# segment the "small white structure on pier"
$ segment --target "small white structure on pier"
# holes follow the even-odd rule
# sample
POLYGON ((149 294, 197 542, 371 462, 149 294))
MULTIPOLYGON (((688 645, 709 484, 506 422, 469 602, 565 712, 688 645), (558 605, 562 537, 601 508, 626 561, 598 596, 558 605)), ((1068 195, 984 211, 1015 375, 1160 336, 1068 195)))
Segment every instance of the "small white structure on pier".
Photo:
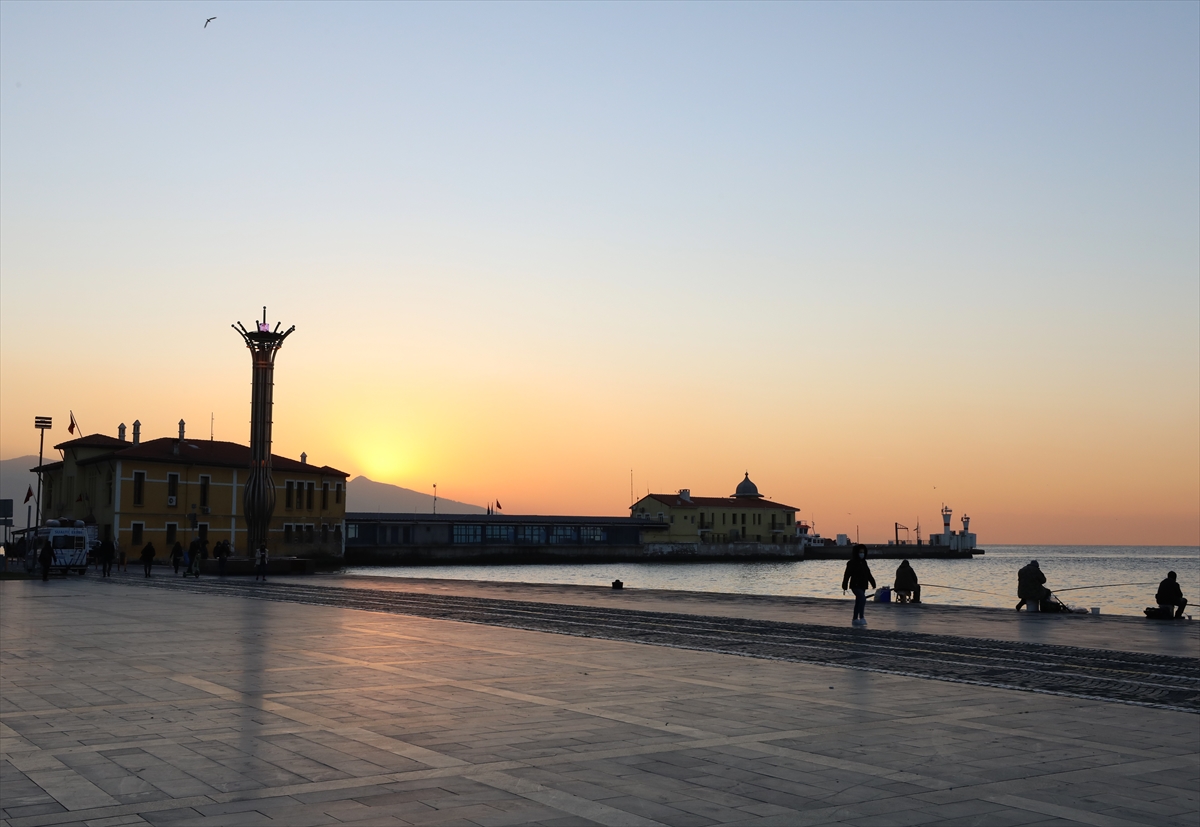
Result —
POLYGON ((952 531, 950 527, 953 510, 943 505, 942 514, 944 527, 942 534, 932 534, 929 538, 929 546, 942 547, 952 550, 963 551, 972 550, 977 547, 976 534, 969 532, 970 517, 965 514, 961 517, 962 525, 962 530, 958 532, 952 531))

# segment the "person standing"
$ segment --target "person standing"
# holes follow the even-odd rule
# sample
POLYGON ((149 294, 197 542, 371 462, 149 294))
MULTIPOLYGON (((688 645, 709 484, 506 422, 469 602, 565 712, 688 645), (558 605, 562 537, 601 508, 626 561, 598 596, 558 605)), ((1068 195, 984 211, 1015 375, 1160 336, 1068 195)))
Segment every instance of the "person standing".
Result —
POLYGON ((844 594, 848 585, 855 597, 852 625, 857 626, 867 626, 865 618, 866 590, 868 583, 872 588, 877 586, 866 560, 867 550, 864 545, 856 544, 853 548, 850 559, 847 564, 843 578, 842 589, 844 594))
POLYGON ((221 541, 214 547, 214 553, 218 562, 218 573, 220 577, 224 577, 226 572, 226 561, 230 553, 229 544, 225 541, 221 541))
POLYGON ((1044 585, 1046 581, 1045 575, 1040 569, 1038 561, 1034 560, 1018 571, 1018 592, 1019 602, 1016 606, 1017 611, 1028 605, 1030 611, 1040 611, 1042 601, 1049 597, 1051 593, 1044 585))
POLYGON ((1155 598, 1156 603, 1161 607, 1167 609, 1169 614, 1171 608, 1175 608, 1174 619, 1181 619, 1188 602, 1183 596, 1180 585, 1177 580, 1177 574, 1173 571, 1169 571, 1166 578, 1159 585, 1155 598))
POLYGON ((54 553, 51 539, 47 538, 39 554, 38 560, 42 570, 42 581, 48 581, 50 569, 54 558, 54 553))
POLYGON ((142 551, 140 557, 144 567, 144 576, 148 578, 151 577, 151 571, 156 552, 152 542, 147 542, 142 551))
POLYGON ((184 575, 192 574, 198 579, 200 575, 201 564, 203 552, 201 544, 194 541, 190 553, 190 564, 188 569, 184 575))
POLYGON ((174 573, 178 576, 180 567, 184 559, 184 550, 182 544, 177 540, 172 547, 170 554, 170 558, 173 566, 174 573))
POLYGON ((263 582, 266 583, 267 568, 269 560, 268 550, 265 543, 261 543, 256 554, 256 575, 255 580, 258 581, 261 576, 263 582))
POLYGON ((896 572, 894 583, 894 590, 897 594, 898 602, 907 602, 920 603, 920 586, 915 572, 907 559, 902 561, 896 572))
POLYGON ((113 542, 109 539, 105 539, 101 544, 99 551, 103 577, 109 577, 111 573, 113 562, 115 555, 115 548, 113 542))

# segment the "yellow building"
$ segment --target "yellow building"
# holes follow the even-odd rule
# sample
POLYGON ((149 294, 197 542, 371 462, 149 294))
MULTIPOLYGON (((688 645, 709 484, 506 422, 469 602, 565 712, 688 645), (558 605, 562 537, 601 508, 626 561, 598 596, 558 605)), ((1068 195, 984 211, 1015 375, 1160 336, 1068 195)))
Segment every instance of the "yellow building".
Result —
POLYGON ((631 517, 665 523, 668 527, 667 536, 657 536, 654 542, 689 543, 727 543, 746 542, 780 544, 795 541, 795 517, 797 508, 768 500, 761 495, 747 474, 731 497, 693 497, 688 489, 682 489, 675 494, 649 494, 631 506, 631 517))
MULTIPOLYGON (((249 447, 235 443, 185 439, 182 421, 179 437, 139 441, 140 424, 135 422, 133 442, 125 441, 123 424, 118 438, 100 434, 81 437, 54 446, 64 454, 61 461, 42 465, 42 519, 79 520, 95 525, 100 539, 110 538, 133 556, 149 540, 162 557, 177 540, 187 547, 193 538, 209 541, 210 551, 217 541, 229 542, 235 556, 247 556, 245 524, 241 516, 243 491, 250 459, 249 447)), ((274 554, 310 557, 342 557, 344 544, 346 473, 336 469, 272 455, 273 476, 276 486, 276 505, 269 531, 269 546, 274 554)))

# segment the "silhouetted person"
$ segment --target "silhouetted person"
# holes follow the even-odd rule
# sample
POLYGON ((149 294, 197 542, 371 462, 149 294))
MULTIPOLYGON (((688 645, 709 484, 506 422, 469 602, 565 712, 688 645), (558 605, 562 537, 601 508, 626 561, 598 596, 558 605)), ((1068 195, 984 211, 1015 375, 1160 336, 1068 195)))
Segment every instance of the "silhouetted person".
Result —
POLYGON ((226 561, 230 554, 229 544, 225 541, 220 541, 214 548, 214 555, 217 559, 218 563, 218 572, 219 576, 225 576, 226 570, 226 561))
POLYGON ((907 560, 903 560, 896 572, 894 583, 894 589, 899 602, 920 602, 920 587, 916 573, 907 560))
POLYGON ((152 542, 147 542, 142 551, 140 557, 144 567, 144 576, 148 578, 151 577, 151 571, 156 552, 152 542))
POLYGON ((183 562, 184 554, 182 543, 177 540, 172 547, 170 554, 171 562, 173 566, 174 573, 178 575, 180 566, 183 562))
POLYGON ((1049 597, 1052 592, 1044 587, 1046 578, 1037 561, 1034 560, 1018 571, 1018 596, 1020 600, 1016 607, 1017 612, 1026 605, 1030 607, 1029 611, 1040 611, 1042 601, 1049 597))
POLYGON ((101 544, 99 550, 99 556, 101 563, 103 577, 110 577, 113 562, 116 554, 114 543, 109 539, 105 539, 101 544))
POLYGON ((50 539, 47 538, 39 554, 38 560, 42 569, 42 581, 48 581, 50 570, 54 557, 53 547, 50 539))
POLYGON ((1169 613, 1171 608, 1175 608, 1174 619, 1179 619, 1183 617, 1184 610, 1189 602, 1182 595, 1181 588, 1177 580, 1176 572, 1169 571, 1166 578, 1160 583, 1155 598, 1156 603, 1169 613))
POLYGON ((256 582, 261 575, 262 580, 265 584, 269 559, 267 546, 263 543, 259 547, 256 554, 256 582))
POLYGON ((859 626, 866 626, 865 613, 866 597, 865 593, 868 583, 872 588, 877 586, 866 560, 867 550, 864 545, 856 544, 853 548, 851 557, 847 564, 843 578, 842 587, 844 594, 848 586, 855 596, 854 609, 852 625, 859 626))

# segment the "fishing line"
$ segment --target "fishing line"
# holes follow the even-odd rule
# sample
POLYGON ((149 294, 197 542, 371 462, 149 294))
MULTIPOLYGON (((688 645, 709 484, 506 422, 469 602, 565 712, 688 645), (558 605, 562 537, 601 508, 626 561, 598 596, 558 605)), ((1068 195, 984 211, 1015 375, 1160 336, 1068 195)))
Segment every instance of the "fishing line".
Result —
POLYGON ((1074 587, 1055 590, 1058 592, 1089 589, 1128 586, 1138 586, 1157 585, 1153 582, 1143 582, 1141 583, 1107 584, 1078 587, 1074 587))
POLYGON ((977 593, 1000 597, 1005 597, 1006 595, 985 591, 957 587, 953 587, 935 584, 922 583, 919 585, 923 588, 929 587, 963 591, 977 593))

